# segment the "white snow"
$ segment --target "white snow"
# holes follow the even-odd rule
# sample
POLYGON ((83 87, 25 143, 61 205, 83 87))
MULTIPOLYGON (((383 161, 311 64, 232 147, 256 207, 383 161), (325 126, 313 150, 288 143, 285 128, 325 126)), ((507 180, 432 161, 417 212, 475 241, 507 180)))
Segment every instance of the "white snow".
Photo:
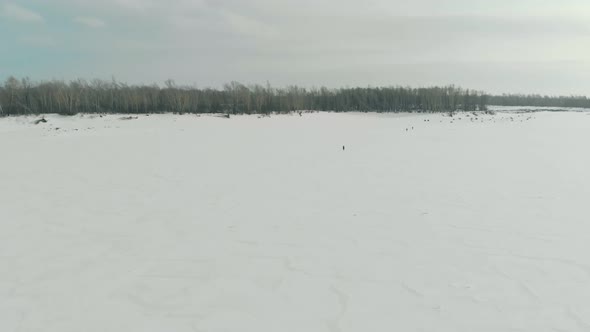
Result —
POLYGON ((142 115, 133 120, 120 120, 121 116, 47 116, 48 123, 33 125, 34 117, 2 118, 0 126, 0 332, 131 332, 238 331, 242 332, 473 331, 588 331, 590 327, 590 152, 590 116, 579 112, 541 112, 476 116, 344 114, 320 113, 269 117, 237 116, 227 119, 212 116, 142 115))

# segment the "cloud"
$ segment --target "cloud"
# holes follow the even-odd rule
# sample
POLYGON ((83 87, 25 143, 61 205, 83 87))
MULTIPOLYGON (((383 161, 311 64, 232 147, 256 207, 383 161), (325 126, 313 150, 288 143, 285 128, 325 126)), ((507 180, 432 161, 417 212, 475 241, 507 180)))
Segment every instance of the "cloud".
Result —
POLYGON ((0 16, 6 17, 15 20, 23 22, 29 22, 33 23, 37 22, 42 22, 44 21, 43 17, 39 14, 30 10, 14 4, 4 4, 0 9, 0 16))
POLYGON ((246 36, 258 37, 263 38, 270 38, 275 37, 279 35, 278 31, 271 26, 263 23, 260 21, 236 14, 237 13, 226 12, 224 15, 226 20, 233 29, 233 32, 246 36))
MULTIPOLYGON (((54 37, 64 55, 76 55, 80 68, 73 70, 65 59, 62 66, 47 66, 48 76, 69 77, 111 75, 135 83, 159 81, 173 77, 177 82, 213 86, 232 80, 256 83, 269 81, 274 84, 325 85, 329 86, 406 84, 421 85, 450 83, 493 91, 543 91, 564 93, 590 88, 590 62, 587 57, 590 47, 585 41, 590 34, 590 2, 586 0, 518 0, 414 0, 410 2, 401 0, 290 0, 51 0, 51 10, 42 13, 36 6, 47 22, 41 31, 23 29, 11 42, 32 45, 51 45, 52 41, 43 37, 43 33, 54 37), (65 15, 70 16, 68 29, 56 23, 65 15), (95 33, 107 28, 117 30, 117 34, 95 33), (567 67, 564 61, 578 61, 579 65, 567 67)), ((43 20, 38 14, 24 15, 12 5, 2 6, 3 1, 21 4, 39 4, 45 0, 0 0, 0 15, 43 20)), ((39 64, 47 61, 38 54, 39 64)), ((9 20, 0 16, 0 24, 9 20)))
POLYGON ((20 42, 25 45, 36 47, 43 47, 43 48, 56 46, 57 44, 55 40, 52 36, 48 35, 26 35, 19 38, 20 42))
POLYGON ((76 17, 75 19, 74 17, 74 22, 85 26, 91 28, 102 28, 106 26, 106 24, 103 20, 93 17, 76 17))

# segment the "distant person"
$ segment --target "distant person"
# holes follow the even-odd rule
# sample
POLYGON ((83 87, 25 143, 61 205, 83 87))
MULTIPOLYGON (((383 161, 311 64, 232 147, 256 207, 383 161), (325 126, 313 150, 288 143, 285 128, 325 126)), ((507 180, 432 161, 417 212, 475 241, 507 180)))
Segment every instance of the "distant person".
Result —
POLYGON ((343 144, 342 148, 343 152, 345 150, 345 146, 343 144))

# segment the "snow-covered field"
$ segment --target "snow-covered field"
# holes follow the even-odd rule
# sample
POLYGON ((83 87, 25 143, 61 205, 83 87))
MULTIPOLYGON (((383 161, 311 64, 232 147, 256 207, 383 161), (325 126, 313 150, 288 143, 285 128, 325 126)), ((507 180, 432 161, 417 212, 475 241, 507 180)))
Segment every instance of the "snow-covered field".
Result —
POLYGON ((34 117, 0 118, 0 332, 23 332, 226 332, 493 331, 589 331, 590 321, 590 116, 580 112, 511 113, 478 116, 398 115, 320 113, 266 117, 238 116, 227 119, 211 116, 152 115, 124 121, 118 116, 47 116, 49 122, 33 125, 34 117))

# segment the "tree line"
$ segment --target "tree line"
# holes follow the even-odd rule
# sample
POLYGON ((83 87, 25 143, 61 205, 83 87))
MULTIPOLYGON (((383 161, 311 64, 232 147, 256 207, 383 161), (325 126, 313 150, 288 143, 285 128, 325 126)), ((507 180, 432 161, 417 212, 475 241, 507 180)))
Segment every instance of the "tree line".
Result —
POLYGON ((346 112, 350 111, 381 112, 445 112, 463 110, 468 111, 485 110, 488 102, 488 96, 482 92, 459 88, 454 86, 421 88, 399 87, 377 87, 329 89, 324 87, 318 88, 305 88, 294 86, 280 88, 258 85, 246 85, 236 82, 227 83, 220 89, 179 86, 169 79, 163 86, 155 85, 130 85, 116 81, 93 80, 89 81, 80 79, 67 82, 58 80, 35 82, 27 78, 21 79, 10 77, 0 87, 0 116, 55 113, 69 115, 80 113, 204 113, 255 114, 281 113, 305 110, 346 112))
POLYGON ((568 107, 590 108, 590 100, 585 96, 552 96, 533 94, 528 95, 520 94, 502 94, 504 95, 492 96, 489 99, 490 104, 502 106, 526 106, 549 107, 563 107, 570 108, 568 107))

